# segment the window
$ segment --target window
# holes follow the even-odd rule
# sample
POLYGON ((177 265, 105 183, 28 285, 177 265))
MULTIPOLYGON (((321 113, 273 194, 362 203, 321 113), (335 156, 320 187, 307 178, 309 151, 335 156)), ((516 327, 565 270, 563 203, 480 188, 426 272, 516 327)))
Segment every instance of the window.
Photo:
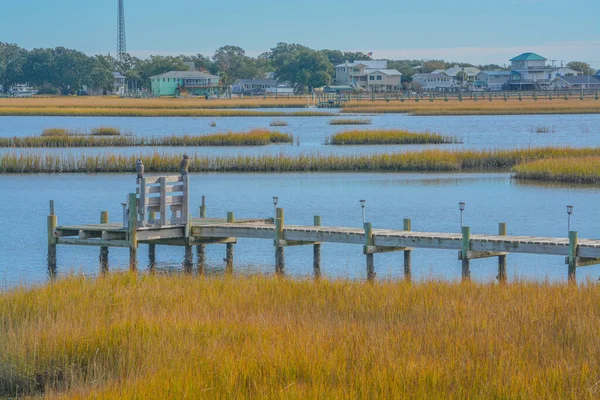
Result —
POLYGON ((377 78, 377 80, 382 80, 382 76, 378 75, 377 78))
POLYGON ((374 80, 374 76, 370 75, 372 76, 369 76, 369 80, 374 80))
POLYGON ((166 78, 163 78, 163 82, 166 82, 166 78))

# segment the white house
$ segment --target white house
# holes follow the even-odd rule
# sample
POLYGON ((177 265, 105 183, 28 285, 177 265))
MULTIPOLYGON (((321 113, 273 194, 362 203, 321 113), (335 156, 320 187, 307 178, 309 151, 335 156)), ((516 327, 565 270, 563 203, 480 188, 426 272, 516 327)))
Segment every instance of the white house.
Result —
POLYGON ((454 91, 458 88, 452 78, 444 74, 432 74, 425 73, 423 74, 417 74, 413 75, 412 80, 416 83, 425 91, 454 91))
POLYGON ((278 80, 274 79, 237 79, 232 85, 232 94, 239 94, 264 93, 268 89, 279 86, 278 80))
POLYGON ((510 89, 521 90, 547 89, 552 81, 559 76, 578 75, 577 71, 564 67, 554 67, 546 65, 547 59, 535 53, 524 53, 512 59, 511 60, 511 69, 515 72, 508 83, 510 89))
POLYGON ((584 90, 589 89, 596 90, 600 89, 600 78, 597 76, 559 76, 554 79, 551 83, 549 87, 552 90, 584 90))
MULTIPOLYGON (((349 85, 355 88, 362 88, 366 90, 377 90, 389 86, 395 86, 400 87, 400 83, 396 83, 396 79, 401 79, 401 73, 396 70, 388 69, 386 60, 375 61, 373 60, 361 60, 337 65, 335 69, 336 74, 335 79, 335 85, 349 85), (382 71, 371 80, 369 76, 377 71, 382 71), (382 77, 378 80, 377 76, 382 77), (389 83, 384 84, 384 81, 389 83)), ((385 89, 388 90, 399 90, 397 89, 385 89)))
POLYGON ((462 81, 458 77, 459 73, 464 72, 466 75, 466 81, 471 82, 475 81, 476 76, 482 71, 475 67, 464 67, 454 66, 454 67, 447 69, 444 73, 450 77, 451 77, 456 81, 462 81))
POLYGON ((367 83, 367 91, 374 92, 381 92, 398 91, 402 89, 401 81, 402 73, 394 69, 378 69, 367 74, 368 78, 367 83))

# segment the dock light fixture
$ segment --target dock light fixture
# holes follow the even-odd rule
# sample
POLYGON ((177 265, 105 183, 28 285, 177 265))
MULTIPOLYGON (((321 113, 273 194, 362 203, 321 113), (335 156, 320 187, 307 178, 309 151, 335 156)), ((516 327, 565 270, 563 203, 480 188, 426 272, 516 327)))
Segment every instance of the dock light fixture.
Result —
POLYGON ((362 210, 362 221, 364 225, 366 222, 365 208, 366 204, 366 200, 362 199, 360 202, 362 210))
POLYGON ((460 226, 461 230, 464 225, 463 221, 463 215, 466 205, 466 203, 464 202, 459 202, 460 218, 460 226))
POLYGON ((273 196, 274 212, 274 220, 276 217, 277 212, 276 211, 278 202, 278 198, 277 196, 273 196))
POLYGON ((573 208, 575 208, 571 205, 567 205, 568 223, 568 232, 572 231, 571 230, 571 216, 573 212, 573 208))

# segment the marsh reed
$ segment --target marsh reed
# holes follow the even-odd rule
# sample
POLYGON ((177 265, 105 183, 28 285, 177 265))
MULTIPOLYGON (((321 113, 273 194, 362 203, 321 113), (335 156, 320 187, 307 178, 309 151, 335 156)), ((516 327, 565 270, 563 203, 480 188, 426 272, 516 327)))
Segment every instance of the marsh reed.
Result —
POLYGON ((336 133, 328 137, 325 144, 332 145, 381 145, 404 144, 434 144, 459 143, 460 141, 456 138, 439 134, 426 132, 412 132, 404 130, 390 129, 388 130, 359 130, 347 131, 336 133))
POLYGON ((330 126, 331 125, 368 125, 372 123, 372 120, 367 118, 336 118, 338 119, 333 119, 329 121, 330 126))
POLYGON ((535 180, 559 182, 566 182, 596 184, 600 184, 600 155, 577 158, 567 158, 561 157, 539 160, 521 164, 514 168, 515 178, 526 180, 535 180))

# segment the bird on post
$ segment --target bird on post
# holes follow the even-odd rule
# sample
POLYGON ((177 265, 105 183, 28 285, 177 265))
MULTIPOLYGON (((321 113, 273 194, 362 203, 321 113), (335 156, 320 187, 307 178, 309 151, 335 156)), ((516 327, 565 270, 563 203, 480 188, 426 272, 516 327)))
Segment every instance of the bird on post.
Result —
POLYGON ((141 159, 137 159, 136 163, 136 167, 137 177, 139 179, 143 178, 144 172, 144 167, 143 163, 141 159))
POLYGON ((185 154, 184 152, 183 158, 180 164, 180 173, 182 176, 187 175, 188 175, 189 171, 189 166, 190 162, 189 157, 186 152, 185 154))

